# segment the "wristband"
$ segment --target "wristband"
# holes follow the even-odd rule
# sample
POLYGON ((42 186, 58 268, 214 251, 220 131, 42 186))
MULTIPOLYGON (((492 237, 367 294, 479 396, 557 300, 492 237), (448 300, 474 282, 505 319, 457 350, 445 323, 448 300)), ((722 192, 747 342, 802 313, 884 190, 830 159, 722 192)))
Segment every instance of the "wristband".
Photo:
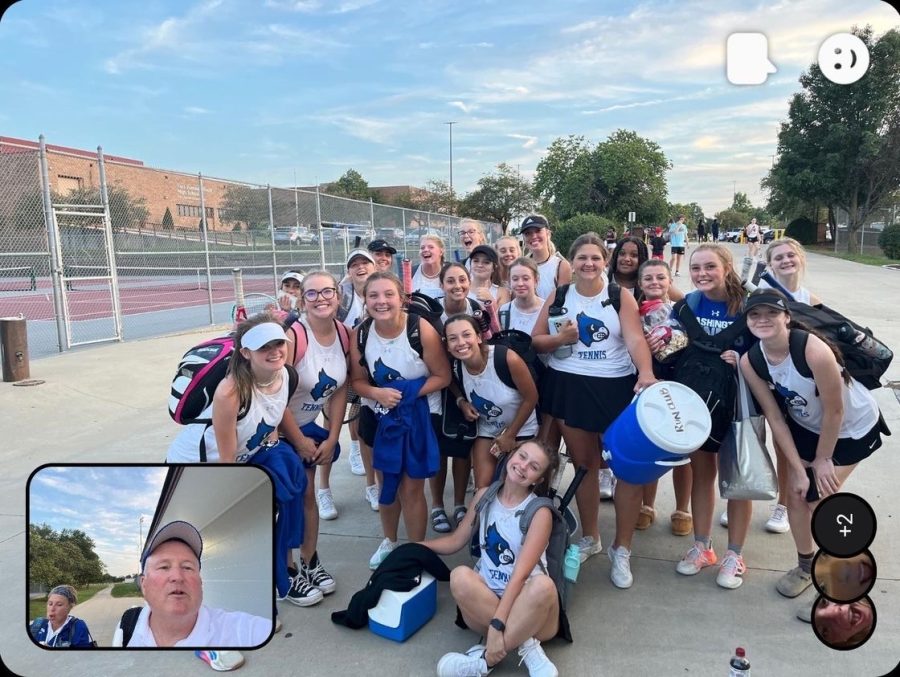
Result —
POLYGON ((504 622, 497 618, 492 618, 490 622, 490 626, 497 630, 501 632, 501 633, 505 631, 506 627, 504 622))

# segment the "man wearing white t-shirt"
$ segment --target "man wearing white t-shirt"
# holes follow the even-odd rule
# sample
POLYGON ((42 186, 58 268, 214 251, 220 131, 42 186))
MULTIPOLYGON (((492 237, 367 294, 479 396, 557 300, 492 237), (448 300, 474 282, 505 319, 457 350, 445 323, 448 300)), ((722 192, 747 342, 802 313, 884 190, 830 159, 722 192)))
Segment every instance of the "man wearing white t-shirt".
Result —
POLYGON ((273 620, 238 611, 228 611, 204 606, 201 573, 202 538, 194 526, 185 521, 173 521, 160 528, 148 543, 143 555, 140 586, 146 604, 141 611, 126 642, 123 637, 123 622, 118 625, 113 646, 142 647, 255 647, 264 643, 273 631, 273 620))

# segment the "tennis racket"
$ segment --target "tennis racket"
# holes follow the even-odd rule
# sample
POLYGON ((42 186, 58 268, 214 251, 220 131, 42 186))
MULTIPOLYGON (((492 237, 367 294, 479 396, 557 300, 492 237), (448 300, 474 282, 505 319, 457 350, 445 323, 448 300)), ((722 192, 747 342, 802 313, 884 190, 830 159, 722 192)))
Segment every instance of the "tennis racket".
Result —
POLYGON ((411 262, 409 258, 404 258, 401 263, 402 280, 405 293, 409 294, 413 291, 411 262))
POLYGON ((245 300, 243 283, 242 270, 238 268, 232 268, 233 285, 235 298, 235 303, 232 314, 232 317, 235 323, 246 320, 248 316, 245 304, 245 300))

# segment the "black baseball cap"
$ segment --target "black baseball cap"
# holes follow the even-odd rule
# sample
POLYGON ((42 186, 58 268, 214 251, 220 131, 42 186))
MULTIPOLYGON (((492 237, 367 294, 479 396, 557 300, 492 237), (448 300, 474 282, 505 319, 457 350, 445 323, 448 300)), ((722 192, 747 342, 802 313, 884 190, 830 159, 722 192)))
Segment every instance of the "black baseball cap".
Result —
POLYGON ((396 254, 397 250, 392 246, 384 239, 377 239, 370 242, 367 247, 370 252, 385 251, 389 252, 392 255, 396 254))
POLYGON ((778 291, 773 289, 758 289, 749 295, 744 303, 744 313, 757 306, 768 306, 784 312, 790 312, 787 303, 786 297, 778 291))
POLYGON ((531 214, 524 219, 518 231, 523 232, 528 228, 549 228, 549 224, 547 220, 543 215, 537 214, 531 214))
POLYGON ((497 264, 499 260, 498 254, 494 248, 489 245, 482 244, 475 246, 469 256, 470 259, 477 254, 481 254, 487 257, 492 263, 497 264))

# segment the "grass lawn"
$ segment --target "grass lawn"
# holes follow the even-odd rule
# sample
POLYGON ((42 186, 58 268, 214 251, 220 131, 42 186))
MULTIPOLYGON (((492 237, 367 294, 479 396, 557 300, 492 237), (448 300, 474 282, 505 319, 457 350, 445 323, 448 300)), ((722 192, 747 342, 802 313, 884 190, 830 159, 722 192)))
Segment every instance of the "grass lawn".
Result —
POLYGON ((129 597, 142 597, 140 590, 135 582, 124 582, 122 583, 116 583, 113 587, 111 593, 112 597, 116 598, 129 597))
MULTIPOLYGON (((88 585, 77 589, 77 597, 79 604, 89 599, 93 596, 100 590, 108 586, 108 583, 99 583, 88 585)), ((45 598, 33 599, 29 600, 29 619, 33 620, 38 617, 46 615, 46 596, 45 598)))
POLYGON ((881 266, 892 263, 898 263, 898 261, 893 261, 882 254, 879 255, 864 253, 851 254, 845 251, 834 252, 833 247, 817 246, 807 246, 808 251, 824 255, 860 263, 867 265, 881 266))

